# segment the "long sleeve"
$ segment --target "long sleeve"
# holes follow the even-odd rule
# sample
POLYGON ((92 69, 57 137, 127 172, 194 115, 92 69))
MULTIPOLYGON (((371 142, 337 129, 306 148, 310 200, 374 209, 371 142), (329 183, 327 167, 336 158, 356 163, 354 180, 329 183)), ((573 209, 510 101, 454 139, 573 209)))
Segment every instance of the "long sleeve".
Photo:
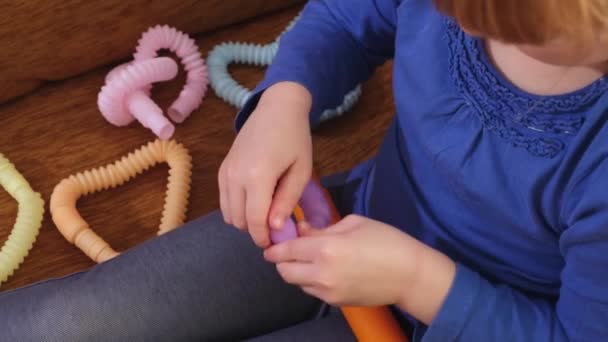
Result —
POLYGON ((316 125, 324 109, 336 107, 342 102, 344 95, 359 83, 369 78, 375 69, 393 56, 396 25, 396 10, 401 0, 312 0, 305 7, 299 20, 293 28, 281 38, 279 49, 272 64, 237 117, 236 124, 237 130, 241 127, 254 109, 263 91, 275 83, 289 81, 301 84, 312 94, 313 103, 311 113, 311 124, 316 125))
POLYGON ((561 277, 561 286, 558 299, 554 301, 525 294, 509 286, 491 283, 463 265, 458 265, 456 279, 439 313, 424 335, 423 341, 604 341, 608 339, 608 198, 605 191, 608 186, 608 166, 603 166, 588 174, 570 190, 564 203, 562 218, 564 227, 558 243, 565 262, 561 277))

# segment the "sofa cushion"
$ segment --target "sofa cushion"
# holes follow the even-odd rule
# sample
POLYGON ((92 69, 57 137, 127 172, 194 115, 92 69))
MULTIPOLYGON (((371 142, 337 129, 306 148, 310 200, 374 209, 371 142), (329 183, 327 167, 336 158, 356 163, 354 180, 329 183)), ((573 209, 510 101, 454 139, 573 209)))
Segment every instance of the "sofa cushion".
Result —
POLYGON ((100 66, 129 58, 141 34, 151 26, 166 23, 192 35, 212 30, 275 10, 288 7, 304 1, 300 0, 209 0, 155 1, 133 0, 129 1, 113 0, 61 0, 37 1, 16 1, 12 7, 5 6, 0 17, 0 45, 2 49, 0 56, 0 67, 2 79, 0 83, 0 103, 25 93, 36 88, 46 81, 60 80, 77 75, 100 66))

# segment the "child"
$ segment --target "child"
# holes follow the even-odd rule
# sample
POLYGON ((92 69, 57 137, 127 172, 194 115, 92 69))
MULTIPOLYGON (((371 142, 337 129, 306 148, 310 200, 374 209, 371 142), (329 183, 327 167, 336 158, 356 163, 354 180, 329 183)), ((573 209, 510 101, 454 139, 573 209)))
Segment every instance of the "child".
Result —
POLYGON ((300 286, 308 293, 334 304, 397 304, 416 325, 414 340, 515 341, 600 340, 608 339, 608 199, 603 190, 608 184, 608 125, 608 83, 604 77, 608 67, 608 2, 601 0, 550 1, 444 0, 435 2, 443 13, 436 10, 432 1, 417 0, 335 1, 311 1, 298 25, 281 40, 281 49, 258 89, 258 96, 250 101, 236 123, 242 129, 220 173, 222 210, 228 223, 247 228, 260 247, 269 245, 264 222, 276 181, 282 176, 269 212, 276 227, 293 206, 310 170, 310 138, 305 120, 309 111, 314 125, 322 109, 338 105, 343 94, 371 75, 375 67, 394 57, 394 94, 398 113, 376 158, 351 172, 350 181, 360 183, 352 208, 361 217, 350 217, 320 235, 271 247, 265 254, 287 282, 300 286), (245 116, 254 110, 245 125, 245 116))
POLYGON ((298 24, 282 38, 280 51, 263 81, 236 120, 240 131, 219 173, 221 211, 226 222, 250 233, 257 246, 263 247, 266 264, 240 235, 225 228, 216 213, 147 243, 85 273, 0 294, 0 329, 15 341, 47 335, 63 341, 100 336, 102 340, 189 340, 231 340, 257 336, 254 340, 340 341, 353 339, 344 320, 336 313, 317 320, 308 320, 318 307, 315 298, 337 305, 394 305, 414 328, 413 341, 599 341, 608 337, 608 199, 604 192, 608 185, 608 96, 605 75, 608 65, 608 4, 603 0, 542 1, 500 0, 313 0, 307 5, 298 24), (346 174, 335 187, 339 206, 355 213, 321 232, 302 225, 303 237, 270 247, 268 226, 279 228, 294 206, 310 175, 312 162, 310 124, 315 125, 323 109, 339 105, 342 96, 388 59, 394 59, 394 90, 397 112, 377 156, 346 174), (286 286, 273 271, 273 263, 284 281, 295 286, 286 286))

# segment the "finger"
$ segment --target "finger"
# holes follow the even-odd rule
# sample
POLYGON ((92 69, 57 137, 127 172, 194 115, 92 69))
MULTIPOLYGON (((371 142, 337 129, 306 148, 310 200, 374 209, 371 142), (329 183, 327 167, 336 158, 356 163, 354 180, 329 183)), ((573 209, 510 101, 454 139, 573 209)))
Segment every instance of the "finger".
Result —
POLYGON ((246 198, 246 222, 247 228, 252 235, 256 237, 256 241, 262 244, 264 248, 269 242, 267 243, 269 231, 267 223, 268 214, 272 199, 272 195, 274 188, 274 184, 268 179, 258 179, 258 181, 252 183, 247 189, 246 198))
POLYGON ((322 300, 322 301, 326 301, 325 300, 323 297, 324 293, 323 290, 316 286, 312 285, 313 286, 308 285, 307 286, 303 286, 301 287, 303 291, 311 296, 315 297, 322 300))
POLYGON ((305 221, 300 221, 302 222, 298 222, 297 226, 298 232, 298 236, 302 237, 309 236, 313 236, 318 234, 323 230, 312 226, 309 222, 305 221))
POLYGON ((344 224, 340 224, 341 221, 336 224, 328 227, 326 227, 328 228, 317 230, 323 234, 327 235, 332 234, 341 234, 349 231, 353 229, 355 227, 350 225, 344 224))
POLYGON ((281 276, 287 283, 300 286, 313 286, 315 281, 317 278, 316 274, 318 273, 317 268, 318 267, 311 263, 288 262, 284 263, 277 264, 277 270, 281 276))
POLYGON ((237 183, 229 183, 228 186, 228 191, 229 205, 231 224, 240 229, 246 229, 245 220, 245 216, 244 211, 246 196, 244 189, 237 183))
POLYGON ((295 239, 298 237, 298 230, 294 221, 290 216, 285 222, 284 226, 280 230, 272 229, 270 232, 270 236, 272 243, 277 244, 283 243, 283 242, 295 239))
POLYGON ((222 166, 219 171, 218 174, 219 199, 220 201, 220 210, 222 214, 224 220, 227 224, 231 224, 229 207, 228 190, 226 184, 226 176, 224 171, 224 167, 222 166))
POLYGON ((312 285, 314 286, 305 286, 301 287, 304 292, 316 298, 317 298, 326 303, 336 307, 344 307, 350 304, 342 300, 334 294, 326 289, 322 287, 312 285))
POLYGON ((299 163, 294 163, 287 171, 280 180, 276 190, 275 191, 270 210, 270 223, 272 228, 279 229, 283 225, 286 218, 291 215, 301 195, 304 188, 310 177, 310 170, 307 172, 305 167, 299 163))
POLYGON ((317 237, 302 237, 288 241, 272 246, 264 251, 264 256, 267 261, 275 263, 288 262, 312 262, 318 254, 319 249, 324 245, 324 241, 317 237))

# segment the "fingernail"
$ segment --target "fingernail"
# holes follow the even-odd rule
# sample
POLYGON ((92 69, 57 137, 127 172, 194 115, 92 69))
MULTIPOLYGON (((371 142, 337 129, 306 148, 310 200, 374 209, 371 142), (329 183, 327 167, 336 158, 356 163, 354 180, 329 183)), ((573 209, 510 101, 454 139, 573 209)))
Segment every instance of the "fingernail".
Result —
POLYGON ((280 218, 282 217, 278 217, 273 220, 273 228, 276 229, 281 229, 283 227, 284 223, 284 219, 280 218))

